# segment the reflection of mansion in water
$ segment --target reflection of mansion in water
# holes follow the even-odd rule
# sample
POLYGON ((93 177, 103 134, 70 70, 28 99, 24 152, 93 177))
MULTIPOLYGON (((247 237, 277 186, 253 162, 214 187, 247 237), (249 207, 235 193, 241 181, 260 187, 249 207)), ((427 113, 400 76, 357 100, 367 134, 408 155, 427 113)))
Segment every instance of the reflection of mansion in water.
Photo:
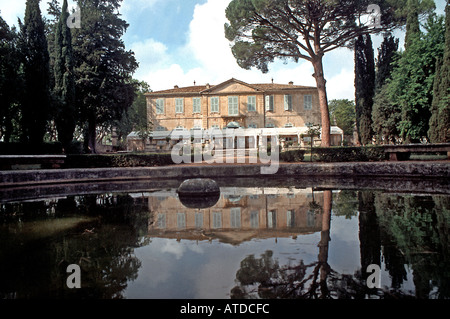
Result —
POLYGON ((221 188, 221 194, 219 200, 213 207, 204 209, 187 208, 180 201, 175 190, 167 191, 161 191, 149 194, 149 208, 153 215, 149 228, 149 236, 180 239, 199 240, 218 239, 222 241, 237 244, 255 238, 293 237, 297 235, 321 231, 322 226, 321 209, 323 202, 323 192, 314 192, 310 189, 282 188, 221 188))

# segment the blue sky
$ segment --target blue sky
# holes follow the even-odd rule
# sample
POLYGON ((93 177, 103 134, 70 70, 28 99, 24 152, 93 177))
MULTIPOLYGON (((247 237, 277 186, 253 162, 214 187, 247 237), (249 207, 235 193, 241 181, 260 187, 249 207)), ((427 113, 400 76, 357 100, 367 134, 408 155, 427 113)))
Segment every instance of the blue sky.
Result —
MULTIPOLYGON (((271 64, 268 75, 256 70, 247 71, 238 67, 231 53, 229 42, 224 38, 225 9, 231 0, 124 0, 120 11, 124 19, 129 23, 129 27, 123 39, 128 50, 133 50, 140 65, 134 77, 148 82, 153 90, 171 89, 174 85, 185 86, 196 84, 218 84, 233 77, 249 83, 267 83, 273 78, 275 83, 287 83, 291 81, 299 85, 316 85, 312 76, 313 70, 309 62, 301 60, 297 63, 291 62, 285 64, 278 62, 271 64)), ((324 59, 325 74, 329 99, 341 98, 354 99, 353 53, 346 49, 339 49, 327 54, 324 59)), ((26 0, 0 0, 0 13, 9 25, 17 24, 17 17, 23 19, 26 0)), ((445 0, 436 0, 437 9, 442 15, 445 5, 445 0)), ((48 0, 41 0, 41 10, 46 14, 48 0)), ((374 47, 378 47, 381 41, 379 38, 374 38, 374 47)), ((403 44, 403 33, 398 31, 397 35, 403 44)), ((69 1, 69 7, 73 5, 74 1, 69 1)))

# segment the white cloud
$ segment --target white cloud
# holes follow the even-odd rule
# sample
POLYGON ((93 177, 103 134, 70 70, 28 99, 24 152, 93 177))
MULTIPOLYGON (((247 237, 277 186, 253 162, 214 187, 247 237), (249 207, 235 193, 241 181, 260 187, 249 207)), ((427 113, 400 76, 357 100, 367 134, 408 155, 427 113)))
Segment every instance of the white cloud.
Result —
MULTIPOLYGON (((165 59, 152 64, 151 58, 141 57, 141 53, 135 52, 141 64, 141 69, 137 75, 148 82, 153 90, 171 89, 174 85, 185 86, 193 85, 194 81, 199 85, 208 83, 213 84, 218 84, 233 77, 249 83, 268 83, 273 79, 275 83, 287 83, 291 81, 299 85, 315 86, 315 81, 312 76, 313 70, 311 63, 302 59, 298 63, 290 62, 284 64, 279 61, 271 64, 269 73, 265 74, 256 69, 246 70, 239 67, 231 52, 230 44, 224 35, 224 25, 226 21, 225 10, 230 1, 216 0, 208 0, 205 4, 196 5, 187 35, 187 44, 176 51, 170 52, 161 49, 151 39, 135 46, 139 49, 148 48, 148 55, 154 54, 158 56, 162 53, 166 54, 165 59), (156 50, 153 54, 151 50, 156 50)), ((329 98, 353 98, 353 71, 348 71, 353 59, 351 51, 341 50, 333 54, 329 53, 332 67, 327 72, 332 76, 328 82, 329 98), (344 60, 348 65, 341 66, 344 60)))
POLYGON ((327 94, 328 100, 337 99, 345 99, 354 100, 355 93, 354 82, 354 69, 343 68, 340 73, 334 76, 327 80, 327 94))
MULTIPOLYGON (((25 10, 25 1, 16 1, 4 0, 0 0, 0 15, 6 22, 10 27, 14 25, 18 26, 18 18, 20 18, 23 22, 23 18, 25 10)), ((41 5, 41 10, 42 8, 42 3, 41 5)))

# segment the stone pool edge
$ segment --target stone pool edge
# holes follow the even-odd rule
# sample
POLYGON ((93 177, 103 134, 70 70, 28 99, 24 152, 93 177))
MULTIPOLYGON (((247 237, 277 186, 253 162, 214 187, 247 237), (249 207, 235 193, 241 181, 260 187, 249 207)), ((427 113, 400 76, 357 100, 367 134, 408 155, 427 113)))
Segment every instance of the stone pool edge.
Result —
POLYGON ((303 176, 357 177, 395 177, 450 178, 450 161, 443 162, 357 162, 335 163, 281 163, 277 173, 272 175, 265 175, 261 173, 262 164, 194 165, 176 165, 160 167, 112 168, 69 169, 30 170, 22 171, 0 171, 0 187, 25 186, 48 184, 125 181, 145 179, 177 179, 200 178, 253 177, 288 176, 292 177, 303 176))

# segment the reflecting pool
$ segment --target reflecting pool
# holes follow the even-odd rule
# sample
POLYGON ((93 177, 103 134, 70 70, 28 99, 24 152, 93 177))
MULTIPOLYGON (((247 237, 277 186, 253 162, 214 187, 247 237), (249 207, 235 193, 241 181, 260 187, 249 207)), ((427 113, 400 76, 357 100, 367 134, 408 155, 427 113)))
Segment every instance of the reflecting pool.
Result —
POLYGON ((196 208, 181 202, 174 186, 127 191, 90 191, 85 193, 23 199, 4 199, 0 205, 0 298, 163 298, 167 299, 230 298, 450 298, 450 194, 369 189, 309 187, 279 183, 256 183, 250 186, 222 187, 220 196, 213 206, 196 208), (81 289, 69 289, 67 266, 73 264, 80 265, 81 289), (367 279, 371 274, 366 268, 372 264, 380 266, 379 288, 368 288, 367 279))

